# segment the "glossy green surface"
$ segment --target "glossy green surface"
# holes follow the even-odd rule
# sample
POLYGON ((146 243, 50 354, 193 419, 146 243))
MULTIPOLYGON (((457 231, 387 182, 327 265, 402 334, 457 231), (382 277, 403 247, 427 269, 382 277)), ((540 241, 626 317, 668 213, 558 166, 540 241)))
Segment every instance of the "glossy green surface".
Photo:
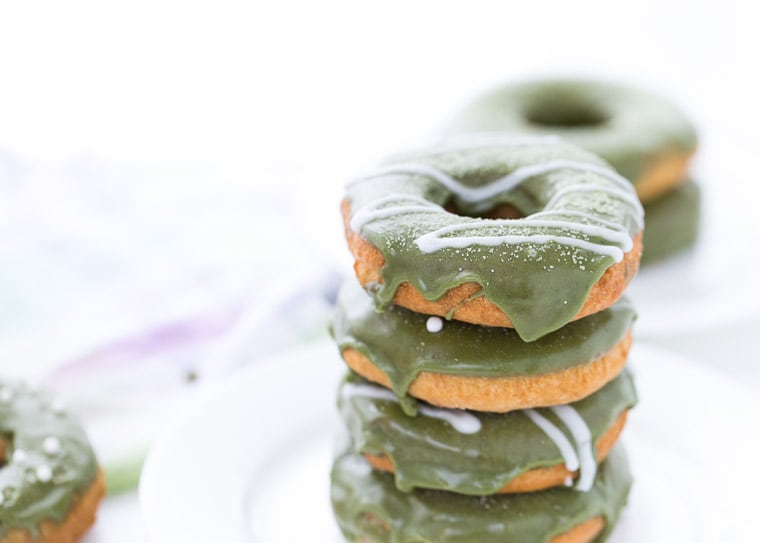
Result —
POLYGON ((574 322, 534 342, 524 342, 513 329, 494 327, 483 327, 455 321, 444 322, 442 331, 435 333, 428 332, 426 326, 428 317, 393 305, 381 313, 376 312, 369 297, 352 281, 347 281, 341 289, 331 327, 331 332, 341 352, 348 348, 356 349, 389 376, 394 391, 408 412, 414 412, 414 402, 407 396, 408 387, 421 371, 455 375, 491 377, 537 375, 558 371, 586 364, 611 350, 629 331, 635 318, 635 310, 625 297, 608 309, 574 322))
POLYGON ((477 497, 432 490, 417 490, 407 494, 397 490, 390 475, 372 471, 362 457, 353 453, 344 453, 336 458, 332 471, 331 502, 339 525, 345 537, 351 542, 390 543, 494 543, 515 542, 548 543, 552 537, 566 532, 590 518, 601 516, 606 520, 604 533, 596 541, 604 541, 612 530, 627 499, 631 484, 631 478, 625 453, 618 445, 602 465, 591 490, 586 493, 564 488, 553 489, 527 494, 477 497))
POLYGON ((643 245, 642 264, 650 264, 692 246, 698 237, 700 217, 700 188, 694 181, 690 180, 655 200, 644 205, 647 219, 647 226, 643 238, 643 245))
POLYGON ((539 80, 501 86, 476 99, 462 110, 451 122, 447 131, 453 133, 491 131, 502 131, 513 133, 555 134, 570 142, 592 151, 608 161, 625 177, 636 181, 651 162, 663 154, 671 152, 691 153, 697 145, 696 131, 689 119, 670 101, 638 88, 589 80, 539 80))
POLYGON ((384 172, 350 183, 347 192, 354 220, 372 215, 372 219, 353 226, 385 257, 381 283, 367 286, 380 310, 389 306, 399 285, 407 280, 428 300, 437 300, 449 289, 472 281, 482 286, 481 294, 509 316, 521 338, 530 342, 566 325, 578 314, 595 282, 631 247, 631 238, 641 230, 643 213, 632 187, 596 156, 566 143, 516 144, 488 143, 478 139, 426 150, 396 158, 386 164, 384 172), (487 190, 505 176, 547 165, 570 162, 597 171, 560 167, 543 174, 532 175, 512 188, 475 198, 464 198, 461 190, 451 190, 430 175, 408 172, 416 168, 432 168, 449 176, 466 189, 487 190), (452 204, 464 214, 479 214, 500 204, 511 204, 527 217, 520 219, 486 219, 459 215, 445 211, 442 206, 452 204))
MULTIPOLYGON (((342 419, 348 429, 355 452, 387 457, 392 460, 396 485, 400 490, 407 491, 417 488, 427 488, 473 495, 494 494, 512 479, 529 470, 563 464, 563 458, 554 442, 520 410, 504 414, 469 412, 481 425, 478 432, 463 433, 444 420, 421 413, 415 417, 407 416, 396 401, 359 394, 350 394, 353 385, 382 389, 355 375, 350 375, 342 385, 338 403, 342 419)), ((571 405, 583 419, 590 430, 595 447, 598 440, 612 425, 621 413, 636 404, 635 386, 629 373, 625 370, 620 376, 592 395, 571 405)), ((565 427, 549 409, 535 409, 561 429, 565 427)), ((572 442, 572 435, 565 434, 572 442)))
POLYGON ((97 474, 97 463, 84 431, 77 420, 44 394, 31 390, 26 386, 0 383, 0 433, 8 444, 4 464, 0 470, 0 536, 13 529, 26 529, 34 536, 38 535, 40 522, 48 519, 60 522, 67 516, 76 497, 89 488, 97 474))

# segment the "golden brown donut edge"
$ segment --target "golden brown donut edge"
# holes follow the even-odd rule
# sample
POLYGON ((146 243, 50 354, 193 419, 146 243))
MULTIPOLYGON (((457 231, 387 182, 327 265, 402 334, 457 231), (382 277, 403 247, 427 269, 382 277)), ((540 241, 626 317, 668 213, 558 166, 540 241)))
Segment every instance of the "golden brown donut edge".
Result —
MULTIPOLYGON (((490 412, 506 412, 519 409, 565 404, 580 400, 598 390, 618 375, 625 365, 632 341, 632 335, 630 331, 610 351, 584 365, 539 375, 494 377, 483 377, 452 375, 424 371, 419 373, 409 387, 409 395, 436 406, 490 412)), ((368 380, 391 389, 389 376, 357 350, 348 347, 340 354, 351 369, 368 380)))
MULTIPOLYGON (((514 328, 511 319, 500 309, 484 297, 471 298, 481 290, 481 286, 473 282, 464 283, 447 291, 442 297, 434 301, 427 300, 411 283, 404 282, 398 288, 394 296, 393 303, 418 313, 442 316, 452 315, 453 319, 479 325, 514 328)), ((642 232, 635 235, 633 248, 625 254, 622 261, 611 266, 593 286, 583 306, 573 321, 608 308, 618 300, 637 272, 642 251, 642 232)), ((344 199, 341 205, 344 222, 345 235, 350 249, 355 259, 354 270, 357 277, 362 286, 383 282, 381 271, 385 263, 383 254, 349 226, 351 214, 350 202, 344 199)))
POLYGON ((672 152, 664 153, 651 161, 634 185, 639 199, 644 203, 650 202, 665 194, 684 182, 688 179, 688 173, 689 163, 696 150, 688 152, 672 152))

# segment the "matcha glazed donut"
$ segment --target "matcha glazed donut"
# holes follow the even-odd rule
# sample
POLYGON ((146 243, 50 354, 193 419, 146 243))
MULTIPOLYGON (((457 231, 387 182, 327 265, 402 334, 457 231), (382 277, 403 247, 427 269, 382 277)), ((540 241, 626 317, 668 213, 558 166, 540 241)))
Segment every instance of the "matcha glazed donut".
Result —
POLYGON ((589 492, 580 492, 567 488, 555 488, 527 494, 500 494, 476 497, 441 491, 420 490, 404 493, 397 489, 390 474, 374 471, 360 455, 344 451, 334 460, 331 478, 331 502, 341 530, 348 541, 366 543, 502 543, 506 541, 545 543, 585 543, 605 541, 612 530, 626 501, 631 485, 631 477, 624 451, 617 445, 600 468, 589 492))
POLYGON ((0 457, 4 460, 0 470, 0 543, 70 543, 77 539, 93 524, 97 507, 104 493, 104 479, 87 438, 77 420, 65 411, 59 402, 25 386, 0 383, 0 457))
POLYGON ((667 100, 638 88, 588 80, 539 80, 502 86, 476 99, 456 116, 446 130, 446 134, 496 131, 510 133, 539 134, 555 134, 604 158, 622 175, 632 181, 642 202, 646 203, 652 201, 686 180, 688 163, 697 146, 697 138, 694 126, 676 106, 667 100))
POLYGON ((404 413, 392 392, 352 374, 340 386, 338 405, 355 451, 363 454, 374 468, 394 473, 396 486, 404 492, 417 488, 443 490, 470 495, 531 492, 562 485, 571 486, 577 476, 576 488, 582 492, 590 489, 599 463, 604 460, 622 431, 628 410, 636 403, 636 394, 630 374, 625 372, 594 394, 575 403, 557 408, 531 409, 500 414, 437 408, 421 404, 419 416, 410 417, 404 413), (589 440, 580 439, 578 435, 590 436, 589 440))
POLYGON ((563 404, 579 400, 599 389, 620 373, 626 364, 635 312, 625 297, 608 309, 574 322, 533 342, 524 342, 512 328, 482 327, 455 321, 443 323, 440 318, 425 316, 394 305, 381 313, 375 311, 369 298, 354 282, 347 282, 340 291, 330 332, 349 368, 367 379, 392 389, 407 414, 416 414, 415 397, 437 406, 492 412, 505 412, 517 409, 563 404))
POLYGON ((569 322, 609 307, 617 300, 638 269, 644 213, 630 183, 594 155, 552 137, 503 137, 465 138, 452 145, 445 145, 394 158, 377 171, 349 184, 343 207, 347 241, 356 260, 354 269, 360 282, 372 295, 378 308, 383 309, 394 303, 420 313, 433 314, 482 325, 513 327, 524 341, 532 341, 558 329, 569 322), (518 218, 490 218, 489 213, 503 215, 505 210, 518 218))

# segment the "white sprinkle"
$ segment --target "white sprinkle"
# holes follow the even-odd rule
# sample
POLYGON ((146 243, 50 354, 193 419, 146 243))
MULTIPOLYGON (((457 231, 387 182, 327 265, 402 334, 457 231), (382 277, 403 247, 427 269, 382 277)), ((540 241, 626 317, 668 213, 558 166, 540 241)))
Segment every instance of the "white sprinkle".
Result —
POLYGON ((60 399, 56 399, 51 402, 50 407, 53 412, 58 414, 62 413, 65 409, 65 404, 60 399))
POLYGON ((8 404, 13 398, 13 392, 10 388, 4 387, 0 390, 0 402, 8 404))
POLYGON ((569 476, 565 478, 564 482, 564 486, 567 487, 572 487, 573 485, 573 480, 572 476, 569 476))
POLYGON ((432 316, 427 319, 426 326, 428 332, 433 333, 437 333, 441 331, 443 327, 443 321, 440 317, 432 316))
POLYGON ((61 451, 61 446, 60 441, 55 437, 51 436, 44 439, 43 445, 43 450, 49 455, 58 455, 61 451))
POLYGON ((51 468, 44 464, 37 467, 36 472, 37 479, 41 482, 46 483, 51 481, 53 476, 51 468))
POLYGON ((15 449, 12 455, 12 461, 16 463, 25 463, 28 457, 27 453, 24 450, 20 449, 15 449))

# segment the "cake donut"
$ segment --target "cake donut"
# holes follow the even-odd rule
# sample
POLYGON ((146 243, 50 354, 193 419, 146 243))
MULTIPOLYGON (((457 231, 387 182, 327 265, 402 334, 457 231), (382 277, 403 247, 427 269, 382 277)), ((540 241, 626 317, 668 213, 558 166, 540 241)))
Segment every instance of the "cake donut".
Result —
POLYGON ((620 435, 629 409, 636 404, 636 393, 630 374, 626 371, 596 393, 573 404, 541 409, 530 409, 501 414, 438 408, 421 403, 418 416, 410 417, 404 413, 392 392, 350 373, 340 387, 338 406, 355 451, 361 453, 374 468, 394 473, 396 485, 402 492, 418 488, 443 490, 470 495, 531 492, 557 486, 574 486, 582 492, 591 488, 599 462, 604 460, 620 435))
POLYGON ((26 386, 2 382, 0 388, 0 456, 4 460, 0 470, 0 543, 71 543, 81 536, 94 522, 96 510, 104 492, 104 479, 83 429, 75 418, 64 410, 60 402, 26 386))
POLYGON ((647 226, 644 233, 643 242, 644 249, 641 259, 641 264, 651 264, 692 246, 697 240, 699 232, 701 192, 698 185, 691 179, 655 200, 644 204, 647 226))
POLYGON ((638 88, 590 80, 538 80, 502 86, 476 99, 451 120, 447 133, 500 131, 510 133, 543 134, 555 134, 604 158, 622 175, 632 181, 642 202, 650 202, 687 179, 688 164, 697 147, 696 130, 687 117, 670 101, 638 88))
POLYGON ((371 299, 352 281, 344 284, 339 293, 330 331, 344 360, 352 370, 369 380, 392 389, 407 414, 415 414, 415 397, 436 406, 492 412, 505 412, 517 409, 565 404, 579 400, 601 388, 621 372, 627 360, 635 311, 624 297, 611 307, 570 324, 533 342, 524 342, 512 328, 482 327, 456 321, 445 322, 438 317, 419 314, 398 306, 392 306, 382 313, 375 312, 371 299))
POLYGON ((392 475, 373 470, 362 456, 349 452, 342 453, 334 461, 331 477, 331 501, 340 529, 348 541, 367 543, 415 543, 419 542, 458 543, 474 541, 481 543, 500 543, 507 541, 546 543, 584 543, 604 540, 613 528, 626 501, 631 485, 631 478, 625 454, 619 446, 614 448, 600 469, 588 493, 566 488, 555 488, 528 494, 499 494, 488 496, 470 496, 436 490, 415 490, 407 494, 395 488, 392 475))
POLYGON ((348 244, 354 256, 356 276, 381 310, 395 303, 417 312, 489 326, 513 327, 524 341, 532 341, 564 326, 569 322, 605 309, 617 300, 638 269, 644 213, 631 184, 596 156, 553 137, 493 137, 464 138, 393 159, 374 172, 350 182, 342 206, 348 244))

